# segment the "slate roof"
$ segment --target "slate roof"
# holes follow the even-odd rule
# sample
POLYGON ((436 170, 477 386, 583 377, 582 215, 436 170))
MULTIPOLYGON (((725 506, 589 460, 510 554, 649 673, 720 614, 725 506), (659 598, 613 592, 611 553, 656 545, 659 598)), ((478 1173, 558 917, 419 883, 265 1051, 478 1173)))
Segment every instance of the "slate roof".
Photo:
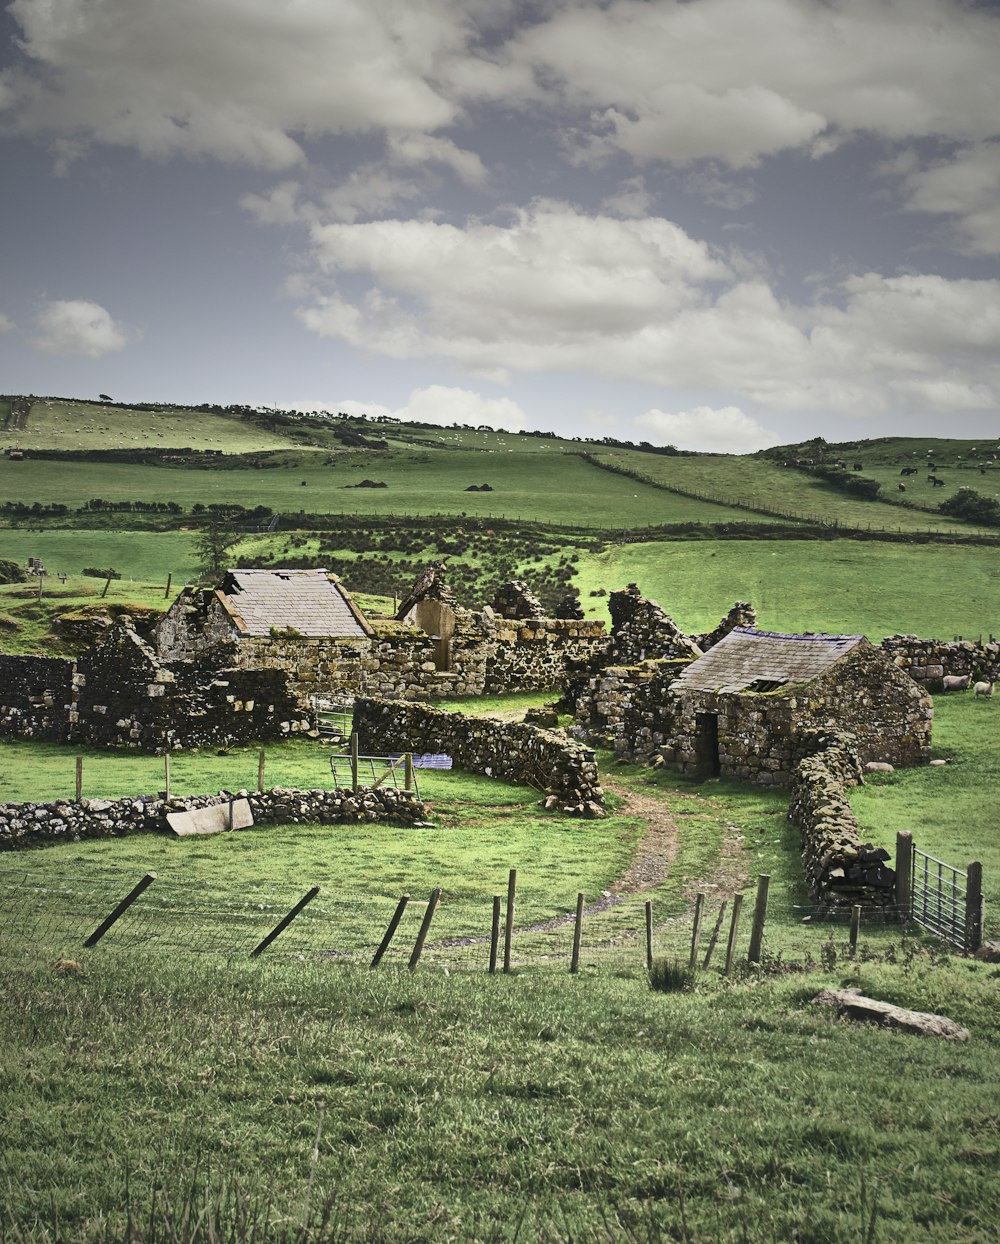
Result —
POLYGON ((691 663, 672 685, 679 690, 740 692, 760 683, 756 690, 776 690, 782 684, 808 682, 822 675, 864 639, 858 635, 788 634, 737 627, 702 656, 691 663))
POLYGON ((218 595, 223 605, 242 634, 251 637, 268 637, 273 627, 278 630, 293 629, 304 637, 321 638, 363 637, 371 634, 371 628, 335 575, 323 569, 234 570, 228 571, 218 595))

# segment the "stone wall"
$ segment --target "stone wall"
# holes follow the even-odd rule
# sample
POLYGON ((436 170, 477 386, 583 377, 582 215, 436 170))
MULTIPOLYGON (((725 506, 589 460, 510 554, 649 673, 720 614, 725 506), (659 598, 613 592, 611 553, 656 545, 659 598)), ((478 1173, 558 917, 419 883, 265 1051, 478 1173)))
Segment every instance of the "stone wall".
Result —
POLYGON ((514 693, 523 691, 559 689, 565 684, 568 668, 575 663, 586 661, 596 652, 603 652, 607 642, 603 622, 546 618, 515 620, 496 618, 491 642, 485 655, 483 691, 488 694, 514 693))
POLYGON ((933 691, 941 691, 944 676, 971 676, 973 681, 980 680, 994 681, 1000 671, 1000 643, 991 640, 987 642, 962 640, 946 641, 930 639, 923 640, 911 635, 897 635, 883 640, 881 646, 898 667, 906 671, 910 677, 933 691))
POLYGON ((642 596, 636 584, 629 584, 627 588, 610 594, 609 605, 612 627, 609 660, 616 665, 635 665, 647 659, 678 658, 693 658, 702 654, 694 640, 684 635, 673 620, 657 603, 642 596))
POLYGON ((810 896, 815 905, 814 916, 821 918, 843 914, 856 904, 865 907, 868 922, 876 915, 891 921, 898 918, 895 902, 895 871, 888 866, 889 852, 861 840, 860 828, 847 796, 847 790, 863 781, 861 764, 851 737, 834 731, 813 731, 802 745, 817 749, 798 763, 792 784, 788 818, 800 829, 801 857, 810 896))
POLYGON ((411 793, 391 789, 361 790, 356 796, 351 790, 302 790, 278 787, 260 793, 243 790, 165 800, 147 795, 116 800, 84 799, 79 802, 66 800, 42 803, 0 804, 0 851, 18 850, 90 838, 115 837, 144 832, 171 832, 166 820, 168 813, 226 804, 233 798, 247 798, 255 825, 307 822, 334 823, 381 822, 408 825, 425 819, 425 806, 411 793))
POLYGON ((0 655, 0 736, 37 739, 47 741, 63 741, 66 737, 71 715, 75 713, 77 693, 76 682, 77 668, 75 662, 67 659, 26 656, 0 655))
POLYGON ((571 815, 600 816, 603 812, 603 795, 593 751, 558 731, 532 725, 467 716, 416 703, 359 698, 355 702, 353 726, 363 750, 377 756, 411 751, 450 754, 456 765, 469 771, 532 786, 545 794, 545 806, 571 815))

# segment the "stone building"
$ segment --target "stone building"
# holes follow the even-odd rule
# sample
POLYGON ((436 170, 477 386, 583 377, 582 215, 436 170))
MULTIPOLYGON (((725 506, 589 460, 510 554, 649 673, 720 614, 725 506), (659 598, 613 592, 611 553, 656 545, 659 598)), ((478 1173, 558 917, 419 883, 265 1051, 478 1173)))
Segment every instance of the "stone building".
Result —
POLYGON ((786 784, 802 754, 799 738, 805 730, 835 729, 852 735, 861 761, 886 761, 898 766, 926 763, 930 756, 933 709, 930 696, 883 652, 862 636, 778 633, 738 627, 678 673, 645 683, 643 697, 649 731, 645 743, 668 768, 697 778, 721 776, 765 784, 786 784))

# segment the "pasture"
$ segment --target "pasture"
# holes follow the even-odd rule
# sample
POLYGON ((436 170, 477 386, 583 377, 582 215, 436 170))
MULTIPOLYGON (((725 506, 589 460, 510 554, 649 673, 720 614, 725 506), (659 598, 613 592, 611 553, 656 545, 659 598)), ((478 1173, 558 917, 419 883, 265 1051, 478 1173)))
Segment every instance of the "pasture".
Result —
MULTIPOLYGON (((216 1244, 220 1241, 617 1241, 984 1242, 996 1235, 1000 1029, 994 966, 952 959, 931 941, 890 927, 864 928, 858 956, 849 958, 844 927, 812 925, 785 793, 714 781, 696 785, 600 757, 611 813, 603 821, 574 822, 539 811, 537 791, 456 772, 421 774, 431 824, 410 829, 295 824, 194 840, 141 835, 1 855, 0 1040, 6 1053, 0 1079, 0 1239, 23 1244, 216 1244), (719 955, 688 992, 655 993, 644 969, 643 902, 652 903, 656 954, 687 961, 694 895, 706 893, 708 919, 763 872, 772 877, 763 966, 720 975, 719 955), (853 986, 900 1005, 949 1014, 972 1032, 964 1046, 837 1023, 809 999, 826 986, 853 986), (509 867, 520 873, 513 973, 491 977, 484 971, 492 895, 504 893, 509 867), (149 869, 148 919, 83 951, 98 899, 118 895, 149 869), (313 884, 322 889, 313 907, 259 961, 247 958, 247 942, 313 884), (399 895, 413 896, 395 947, 377 972, 365 966, 399 895), (444 890, 423 961, 413 974, 404 965, 428 892, 444 890), (586 896, 581 973, 567 973, 576 892, 586 896), (650 866, 611 903, 617 881, 640 859, 650 866)), ((569 443, 474 430, 389 427, 390 453, 285 448, 267 469, 224 461, 213 469, 0 459, 3 498, 81 505, 92 497, 270 505, 288 518, 273 537, 246 536, 233 557, 320 557, 320 536, 293 526, 296 512, 359 515, 358 536, 382 514, 506 515, 545 524, 545 538, 496 530, 491 537, 517 573, 568 559, 587 612, 601 616, 607 592, 634 580, 689 632, 712 627, 737 598, 754 602, 762 628, 948 637, 1000 631, 1000 582, 995 549, 984 545, 705 538, 626 542, 624 533, 663 523, 746 522, 748 512, 691 500, 568 457, 569 443), (388 489, 346 488, 368 476, 388 489)), ((1000 934, 1000 826, 995 701, 937 697, 934 749, 949 765, 874 776, 850 795, 865 837, 891 851, 899 828, 949 863, 983 862, 988 937, 1000 934)), ((118 569, 106 600, 161 605, 168 572, 176 589, 198 572, 194 530, 128 530, 85 530, 71 514, 63 527, 0 529, 0 555, 73 575, 58 597, 53 581, 0 588, 0 610, 22 626, 0 632, 3 650, 51 651, 50 613, 94 603, 103 582, 76 576, 86 564, 118 569)), ((783 506, 844 524, 946 526, 928 514, 847 498, 765 460, 653 455, 584 445, 674 487, 783 506)), ((77 747, 0 742, 0 801, 70 797, 77 747)), ((181 752, 171 759, 175 791, 238 789, 256 783, 256 748, 181 752)), ((153 793, 163 785, 162 757, 84 751, 85 796, 153 793)), ((267 784, 315 786, 328 780, 326 748, 302 741, 267 748, 267 784)), ((242 454, 268 448, 259 427, 205 418, 204 445, 242 454)), ((859 446, 867 475, 893 480, 902 446, 859 446)), ((358 541, 330 539, 322 558, 350 584, 358 541)), ((472 712, 521 712, 537 696, 451 705, 472 712)), ((419 568, 434 556, 380 546, 380 556, 419 568)), ((55 441, 82 410, 50 411, 55 441)), ((932 446, 958 476, 960 444, 932 446)), ((138 411, 128 436, 148 438, 155 420, 138 411)), ((93 406, 86 419, 107 421, 124 413, 93 406)))

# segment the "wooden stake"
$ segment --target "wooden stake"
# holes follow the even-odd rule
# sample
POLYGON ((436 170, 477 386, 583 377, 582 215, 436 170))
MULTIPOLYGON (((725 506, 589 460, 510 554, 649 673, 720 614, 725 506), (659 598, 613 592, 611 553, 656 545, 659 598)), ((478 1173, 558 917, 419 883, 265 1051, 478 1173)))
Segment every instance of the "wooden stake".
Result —
POLYGON ((896 837, 895 872, 895 899, 898 919, 905 923, 911 919, 912 887, 912 872, 913 850, 912 834, 908 831, 898 831, 896 837))
POLYGON ((76 802, 79 803, 82 799, 83 777, 83 756, 77 756, 75 762, 75 792, 76 802))
POLYGON ((266 937, 251 952, 251 957, 258 957, 288 926, 295 918, 319 893, 318 885, 309 891, 299 901, 282 919, 266 937))
POLYGON ((970 955, 980 948, 982 944, 984 905, 982 889, 982 862, 974 861, 967 865, 967 875, 965 925, 965 952, 970 955))
POLYGON ((435 888, 431 893, 411 956, 408 967, 411 971, 415 970, 418 962, 437 906, 441 895, 441 888, 435 888))
POLYGON ((371 968, 377 967, 388 948, 398 927, 409 900, 409 895, 403 894, 400 898, 396 908, 380 944, 371 962, 371 968))
POLYGON ((578 973, 580 956, 584 902, 584 894, 580 891, 577 896, 576 911, 570 971, 573 975, 578 973))
POLYGON ((503 972, 508 974, 511 970, 511 961, 512 939, 515 915, 517 876, 517 869, 510 869, 509 876, 507 902, 504 936, 503 972))
POLYGON ((652 902, 648 899, 645 903, 645 921, 646 943, 646 963, 647 971, 651 971, 653 963, 652 915, 652 902))
MULTIPOLYGON (((106 580, 101 595, 102 600, 106 596, 112 580, 110 575, 106 580)), ((41 593, 41 583, 39 586, 39 596, 41 593)))
POLYGON ((84 943, 87 948, 94 946, 151 884, 156 878, 156 873, 148 872, 133 889, 115 908, 109 915, 84 943))
POLYGON ((500 895, 493 895, 493 901, 490 945, 489 974, 496 974, 499 946, 499 940, 500 920, 502 899, 500 895))
POLYGON ((409 792, 413 789, 413 781, 414 777, 413 768, 413 756, 412 752, 405 753, 404 786, 406 791, 409 792))
POLYGON ((711 934, 709 943, 702 966, 705 970, 708 968, 717 943, 718 939, 725 916, 727 905, 727 901, 724 900, 721 905, 716 923, 711 934))
POLYGON ((733 904, 724 969, 724 976, 730 976, 737 938, 743 899, 743 894, 735 894, 733 904))
POLYGON ((692 936, 689 966, 694 970, 697 966, 698 954, 701 932, 701 925, 705 900, 705 893, 697 893, 693 919, 692 936))
POLYGON ((257 789, 258 793, 263 793, 264 787, 265 757, 265 751, 261 749, 258 756, 257 785, 257 789))
POLYGON ((860 905, 852 905, 851 918, 849 937, 849 953, 851 958, 854 958, 856 954, 859 933, 861 921, 862 909, 860 905))
POLYGON ((164 595, 164 599, 170 598, 169 597, 171 586, 172 578, 172 574, 168 573, 165 589, 164 595))
POLYGON ((761 955, 762 943, 766 917, 769 884, 770 876, 762 874, 759 878, 757 892, 749 950, 747 959, 748 963, 759 963, 761 955))
POLYGON ((357 733, 352 731, 350 738, 350 757, 352 788, 353 793, 356 795, 359 790, 358 763, 359 763, 359 741, 357 733))
POLYGON ((164 756, 165 791, 165 799, 168 800, 171 798, 170 782, 170 753, 165 751, 164 756))

